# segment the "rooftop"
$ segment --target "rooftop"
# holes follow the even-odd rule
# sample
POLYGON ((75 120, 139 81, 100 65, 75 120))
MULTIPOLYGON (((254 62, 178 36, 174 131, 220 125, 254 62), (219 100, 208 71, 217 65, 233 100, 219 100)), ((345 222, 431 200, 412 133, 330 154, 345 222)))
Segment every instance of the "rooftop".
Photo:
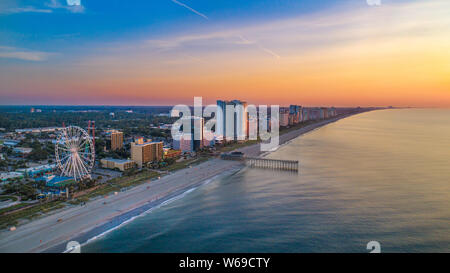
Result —
POLYGON ((24 153, 31 153, 33 150, 33 148, 19 147, 15 147, 13 151, 15 152, 24 153))
POLYGON ((127 159, 121 159, 107 158, 102 159, 104 160, 117 163, 121 164, 125 163, 134 162, 134 161, 127 159))
POLYGON ((44 170, 48 170, 56 168, 58 166, 55 164, 45 164, 47 165, 42 165, 28 168, 20 169, 17 171, 26 172, 31 172, 44 170))
POLYGON ((18 172, 8 172, 6 173, 0 173, 0 181, 3 181, 11 178, 22 177, 23 177, 23 174, 18 172))
POLYGON ((145 142, 141 143, 133 142, 134 145, 139 146, 144 146, 149 144, 160 143, 164 143, 161 141, 148 141, 150 142, 145 142))
POLYGON ((6 146, 15 146, 20 142, 13 140, 7 140, 3 139, 5 140, 1 140, 1 143, 6 146))
POLYGON ((52 175, 50 176, 46 176, 36 180, 39 181, 44 181, 46 182, 46 186, 51 187, 63 187, 76 182, 72 177, 64 177, 52 175))

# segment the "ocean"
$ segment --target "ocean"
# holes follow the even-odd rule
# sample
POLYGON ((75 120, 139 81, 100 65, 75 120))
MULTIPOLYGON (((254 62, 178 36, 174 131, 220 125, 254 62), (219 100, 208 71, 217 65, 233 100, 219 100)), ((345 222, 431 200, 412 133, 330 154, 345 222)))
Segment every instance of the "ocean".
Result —
POLYGON ((313 131, 293 140, 266 157, 278 159, 300 160, 300 173, 245 168, 235 174, 214 180, 185 194, 182 198, 176 199, 146 213, 83 246, 82 252, 274 252, 290 253, 323 252, 368 252, 367 243, 374 240, 380 243, 382 252, 450 252, 450 110, 410 109, 394 109, 369 112, 343 119, 313 131))

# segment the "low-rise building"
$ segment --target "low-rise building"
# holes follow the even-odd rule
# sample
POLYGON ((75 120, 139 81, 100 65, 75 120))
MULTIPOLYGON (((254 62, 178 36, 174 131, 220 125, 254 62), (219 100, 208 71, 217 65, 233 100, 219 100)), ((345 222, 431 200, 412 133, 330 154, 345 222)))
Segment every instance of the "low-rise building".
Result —
POLYGON ((109 158, 105 158, 100 160, 103 168, 114 169, 116 168, 120 170, 121 171, 123 171, 134 168, 136 165, 137 164, 133 161, 128 159, 117 159, 109 158))
POLYGON ((16 129, 15 132, 19 134, 30 133, 40 133, 47 132, 47 133, 51 132, 55 132, 64 129, 61 127, 45 127, 41 128, 32 128, 20 129, 16 129))
POLYGON ((71 184, 76 183, 76 181, 72 178, 74 177, 65 177, 53 175, 47 175, 34 180, 37 181, 43 181, 45 182, 47 187, 56 188, 63 188, 68 186, 71 184))
POLYGON ((2 142, 3 146, 12 147, 17 146, 19 142, 14 140, 9 140, 5 139, 7 140, 2 140, 2 142))
POLYGON ((32 148, 16 147, 14 149, 13 147, 13 152, 16 153, 24 155, 30 154, 31 153, 33 149, 32 148))
POLYGON ((180 150, 166 149, 165 147, 164 152, 164 158, 175 158, 181 155, 182 152, 180 150))
POLYGON ((5 181, 10 180, 8 179, 22 178, 24 177, 23 173, 17 172, 7 172, 5 173, 0 173, 0 181, 4 182, 5 181))
POLYGON ((18 169, 17 172, 23 173, 25 176, 30 177, 36 177, 41 176, 45 174, 50 173, 57 169, 57 165, 55 164, 45 164, 47 165, 42 165, 28 168, 18 169))

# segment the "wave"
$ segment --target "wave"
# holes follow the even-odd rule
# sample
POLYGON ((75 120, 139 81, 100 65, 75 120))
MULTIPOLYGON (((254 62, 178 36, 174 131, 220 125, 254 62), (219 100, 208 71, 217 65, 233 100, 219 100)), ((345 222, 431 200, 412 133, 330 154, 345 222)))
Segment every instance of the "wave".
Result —
POLYGON ((165 201, 160 204, 154 206, 143 212, 128 219, 124 221, 118 225, 111 228, 103 232, 98 235, 92 237, 82 244, 82 246, 86 245, 96 240, 101 238, 115 230, 116 230, 130 223, 136 219, 144 216, 148 214, 154 210, 162 207, 182 198, 188 194, 194 191, 198 187, 194 187, 176 196, 165 201))
MULTIPOLYGON (((147 210, 126 220, 115 226, 101 233, 90 238, 80 245, 85 246, 90 243, 101 238, 110 233, 130 223, 138 218, 142 217, 149 214, 154 210, 160 208, 169 204, 177 200, 181 199, 190 193, 201 187, 210 183, 217 180, 221 177, 226 176, 232 175, 238 171, 233 169, 214 176, 210 178, 203 181, 199 186, 195 186, 187 190, 182 193, 162 202, 160 204, 153 206, 147 210)), ((69 252, 66 249, 63 253, 69 252)), ((145 206, 144 204, 141 208, 145 206)))

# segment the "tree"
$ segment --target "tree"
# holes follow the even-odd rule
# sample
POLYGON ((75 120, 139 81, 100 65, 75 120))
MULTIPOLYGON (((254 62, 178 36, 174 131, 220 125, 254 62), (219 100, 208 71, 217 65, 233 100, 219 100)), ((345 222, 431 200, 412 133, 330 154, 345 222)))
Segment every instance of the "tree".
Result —
POLYGON ((7 161, 5 160, 0 160, 0 169, 4 170, 7 169, 8 165, 7 161))
POLYGON ((11 156, 13 153, 13 149, 9 147, 5 147, 5 153, 9 156, 11 156))
POLYGON ((36 161, 43 160, 48 158, 48 153, 47 151, 42 149, 40 145, 36 147, 38 148, 34 148, 32 152, 30 153, 28 157, 32 160, 36 161))
POLYGON ((165 158, 164 161, 169 165, 171 165, 175 163, 177 161, 173 158, 165 158))

